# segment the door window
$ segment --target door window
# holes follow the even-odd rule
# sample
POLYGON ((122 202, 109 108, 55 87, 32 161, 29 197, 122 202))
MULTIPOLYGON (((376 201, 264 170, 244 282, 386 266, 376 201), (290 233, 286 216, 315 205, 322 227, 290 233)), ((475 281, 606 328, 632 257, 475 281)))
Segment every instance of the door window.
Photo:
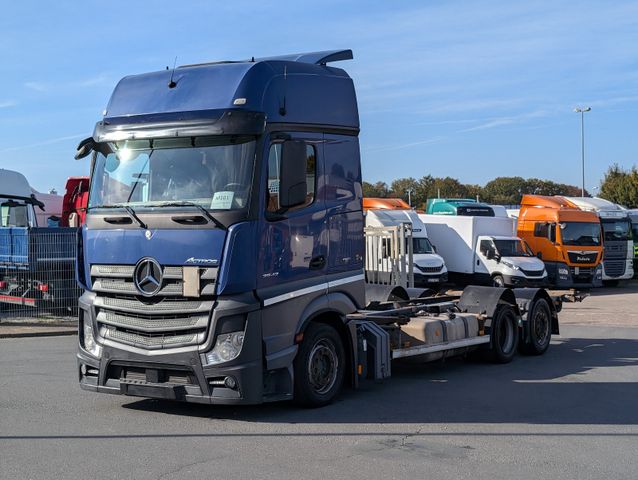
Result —
MULTIPOLYGON (((281 161, 282 143, 277 143, 270 146, 268 161, 268 177, 267 200, 266 210, 273 213, 277 212, 281 209, 279 201, 279 188, 281 165, 281 161)), ((289 209, 289 211, 297 210, 306 207, 314 202, 315 194, 316 172, 316 148, 312 145, 306 144, 306 178, 307 190, 306 201, 302 204, 289 209)))

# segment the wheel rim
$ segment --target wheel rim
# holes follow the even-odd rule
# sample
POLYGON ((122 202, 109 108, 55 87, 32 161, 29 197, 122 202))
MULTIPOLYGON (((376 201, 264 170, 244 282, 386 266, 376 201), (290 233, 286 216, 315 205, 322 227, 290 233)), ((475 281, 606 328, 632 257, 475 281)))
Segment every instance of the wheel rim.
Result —
POLYGON ((494 286, 499 287, 505 286, 504 285, 504 279, 503 281, 502 277, 496 276, 498 277, 494 277, 493 284, 494 282, 494 286))
POLYGON ((498 334, 498 341, 500 348, 503 353, 507 354, 513 349, 514 339, 514 329, 512 321, 512 314, 504 314, 499 325, 498 334))
POLYGON ((544 308, 536 308, 536 311, 534 317, 534 323, 533 328, 534 330, 535 340, 537 344, 542 346, 547 342, 549 335, 550 328, 549 327, 549 317, 547 313, 544 308))
POLYGON ((337 379, 337 374, 339 366, 338 358, 335 347, 332 343, 322 338, 313 347, 309 356, 308 369, 308 377, 313 390, 318 394, 325 394, 333 387, 337 379))

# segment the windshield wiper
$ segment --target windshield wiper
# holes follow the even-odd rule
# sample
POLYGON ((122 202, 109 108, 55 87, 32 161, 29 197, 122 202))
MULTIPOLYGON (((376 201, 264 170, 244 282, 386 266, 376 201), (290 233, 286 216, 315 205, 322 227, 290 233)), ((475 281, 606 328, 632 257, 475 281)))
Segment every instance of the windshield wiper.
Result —
POLYGON ((147 204, 144 206, 153 207, 182 207, 180 206, 194 207, 200 210, 204 216, 217 226, 217 227, 226 230, 228 228, 217 219, 205 208, 199 204, 194 202, 186 201, 179 201, 177 202, 172 202, 153 204, 147 204))
POLYGON ((98 209, 118 209, 120 208, 125 210, 129 215, 133 219, 138 223, 141 228, 145 229, 149 228, 137 215, 133 208, 127 205, 119 204, 113 204, 111 205, 98 205, 89 207, 87 210, 98 209))

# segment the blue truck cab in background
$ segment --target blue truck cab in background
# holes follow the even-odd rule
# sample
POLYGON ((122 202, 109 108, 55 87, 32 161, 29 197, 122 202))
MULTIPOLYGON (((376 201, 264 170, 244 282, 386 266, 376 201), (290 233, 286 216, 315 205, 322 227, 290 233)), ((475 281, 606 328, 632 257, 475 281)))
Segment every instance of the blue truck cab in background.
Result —
POLYGON ((243 61, 203 64, 126 77, 117 84, 102 120, 97 123, 93 135, 79 144, 77 158, 91 154, 91 190, 86 224, 82 228, 78 260, 78 279, 85 291, 80 300, 78 372, 81 387, 92 391, 218 404, 254 403, 293 398, 311 406, 330 402, 348 375, 349 355, 346 317, 364 305, 364 248, 358 111, 352 78, 330 63, 353 58, 350 49, 243 61))

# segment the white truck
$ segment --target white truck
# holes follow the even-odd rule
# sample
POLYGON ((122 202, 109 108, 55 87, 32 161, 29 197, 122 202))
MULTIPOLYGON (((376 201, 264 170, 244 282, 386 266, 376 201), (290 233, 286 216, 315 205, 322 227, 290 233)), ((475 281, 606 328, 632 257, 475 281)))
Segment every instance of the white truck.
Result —
POLYGON ((445 260, 451 280, 460 284, 490 284, 496 286, 512 286, 517 287, 542 286, 547 283, 547 274, 543 262, 535 256, 525 242, 514 234, 516 220, 506 217, 487 217, 445 216, 421 214, 419 216, 427 228, 430 238, 438 247, 438 251, 445 260))
POLYGON ((603 259, 603 270, 602 279, 604 284, 611 286, 618 283, 618 281, 631 279, 634 275, 633 265, 634 247, 631 218, 624 207, 604 199, 596 197, 565 197, 580 209, 595 212, 599 217, 602 225, 604 250, 603 259))
POLYGON ((436 247, 430 242, 426 228, 415 210, 392 210, 380 209, 367 211, 365 219, 366 228, 368 232, 375 232, 380 235, 369 236, 366 242, 366 272, 369 280, 376 282, 388 283, 393 270, 397 268, 406 272, 410 270, 404 265, 397 266, 393 264, 393 256, 389 250, 392 245, 399 244, 390 240, 391 235, 400 234, 400 230, 404 225, 411 229, 411 236, 412 240, 409 245, 404 240, 406 256, 402 257, 407 259, 412 255, 413 273, 413 287, 436 287, 447 281, 447 269, 443 258, 436 253, 436 247))

